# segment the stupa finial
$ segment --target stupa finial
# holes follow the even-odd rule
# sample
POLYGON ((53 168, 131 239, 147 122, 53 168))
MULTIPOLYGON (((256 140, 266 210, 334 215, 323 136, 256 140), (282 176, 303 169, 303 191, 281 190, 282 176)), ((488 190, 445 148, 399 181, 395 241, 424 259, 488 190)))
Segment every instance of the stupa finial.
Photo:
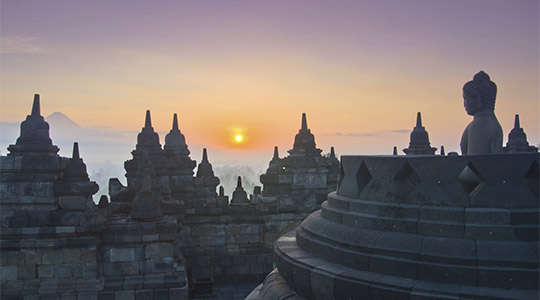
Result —
POLYGON ((306 114, 304 113, 302 113, 302 119, 301 130, 306 130, 308 129, 307 125, 307 121, 306 114))
POLYGON ((422 127, 422 125, 421 112, 418 112, 417 114, 416 127, 422 127))
POLYGON ((237 183, 237 187, 235 188, 240 189, 244 188, 242 187, 242 183, 241 176, 238 176, 237 183))
POLYGON ((208 162, 207 151, 207 149, 205 148, 203 148, 203 153, 202 162, 208 162))
POLYGON ((39 94, 35 94, 34 97, 32 109, 31 114, 33 116, 40 116, 40 96, 39 94))
POLYGON ((519 129, 520 127, 520 123, 519 114, 516 114, 515 117, 514 127, 515 129, 519 129))
POLYGON ((279 159, 279 157, 278 146, 275 146, 274 149, 273 160, 279 159))
POLYGON ((80 159, 79 151, 78 142, 74 142, 73 146, 73 150, 72 159, 80 159))
POLYGON ((335 158, 335 150, 333 146, 331 146, 330 153, 330 158, 335 158))
POLYGON ((179 130, 178 127, 179 129, 178 124, 177 113, 174 113, 173 117, 173 121, 172 130, 179 130))
POLYGON ((445 156, 445 150, 443 145, 441 145, 440 151, 440 155, 443 156, 445 156))
POLYGON ((145 123, 145 128, 151 128, 152 126, 150 111, 151 110, 147 110, 146 112, 145 123))
POLYGON ((393 155, 398 155, 397 146, 394 146, 393 149, 393 155))

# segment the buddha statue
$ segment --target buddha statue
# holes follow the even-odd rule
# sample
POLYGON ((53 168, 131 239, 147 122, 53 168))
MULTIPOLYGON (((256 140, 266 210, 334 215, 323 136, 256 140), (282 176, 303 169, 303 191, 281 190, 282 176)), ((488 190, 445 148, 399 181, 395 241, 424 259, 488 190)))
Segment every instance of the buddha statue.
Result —
POLYGON ((468 125, 464 131, 460 143, 462 155, 498 153, 502 152, 502 144, 503 136, 502 129, 494 113, 494 108, 497 90, 496 84, 490 80, 490 76, 481 70, 474 76, 472 81, 467 82, 463 87, 463 92, 464 104, 467 114, 473 116, 473 120, 468 125))

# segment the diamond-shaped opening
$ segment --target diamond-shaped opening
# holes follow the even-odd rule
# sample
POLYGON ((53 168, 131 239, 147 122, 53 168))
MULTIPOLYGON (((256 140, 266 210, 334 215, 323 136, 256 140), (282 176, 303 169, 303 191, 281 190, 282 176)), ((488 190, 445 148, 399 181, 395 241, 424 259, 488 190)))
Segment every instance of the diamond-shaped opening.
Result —
POLYGON ((414 171, 407 161, 405 162, 398 172, 394 178, 395 183, 403 194, 405 196, 411 192, 416 184, 420 181, 420 177, 414 171))
POLYGON ((540 166, 538 162, 534 161, 525 175, 525 181, 527 185, 531 190, 536 197, 539 197, 540 191, 540 183, 539 172, 540 166))
POLYGON ((340 175, 339 180, 338 189, 339 191, 339 187, 341 186, 344 176, 344 173, 343 166, 342 162, 340 160, 340 175))
POLYGON ((464 191, 468 197, 473 197, 481 189, 485 182, 485 180, 481 174, 470 161, 464 168, 458 176, 457 179, 464 191))
POLYGON ((359 168, 358 172, 357 173, 357 182, 359 194, 361 193, 368 184, 371 181, 372 177, 364 161, 363 161, 359 168))

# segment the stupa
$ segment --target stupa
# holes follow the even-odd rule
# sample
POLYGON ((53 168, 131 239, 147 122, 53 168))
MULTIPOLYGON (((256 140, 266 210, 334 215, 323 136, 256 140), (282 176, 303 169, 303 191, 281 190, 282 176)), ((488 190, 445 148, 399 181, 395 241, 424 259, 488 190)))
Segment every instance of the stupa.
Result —
POLYGON ((301 127, 294 140, 293 148, 288 151, 289 155, 279 159, 278 147, 275 147, 273 157, 265 174, 260 175, 260 180, 263 184, 262 195, 257 197, 257 205, 264 209, 273 206, 282 211, 301 211, 310 212, 320 207, 320 203, 325 199, 326 194, 336 188, 339 176, 339 164, 332 146, 329 157, 321 156, 322 149, 316 149, 315 138, 308 127, 306 114, 302 113, 301 127))

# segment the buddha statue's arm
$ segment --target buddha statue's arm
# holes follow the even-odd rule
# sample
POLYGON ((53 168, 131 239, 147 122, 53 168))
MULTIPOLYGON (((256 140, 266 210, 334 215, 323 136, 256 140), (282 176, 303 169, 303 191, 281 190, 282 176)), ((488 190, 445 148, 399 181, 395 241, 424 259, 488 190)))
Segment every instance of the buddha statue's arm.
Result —
POLYGON ((469 124, 464 131, 461 138, 460 146, 462 155, 467 155, 468 153, 468 133, 470 124, 469 124))

